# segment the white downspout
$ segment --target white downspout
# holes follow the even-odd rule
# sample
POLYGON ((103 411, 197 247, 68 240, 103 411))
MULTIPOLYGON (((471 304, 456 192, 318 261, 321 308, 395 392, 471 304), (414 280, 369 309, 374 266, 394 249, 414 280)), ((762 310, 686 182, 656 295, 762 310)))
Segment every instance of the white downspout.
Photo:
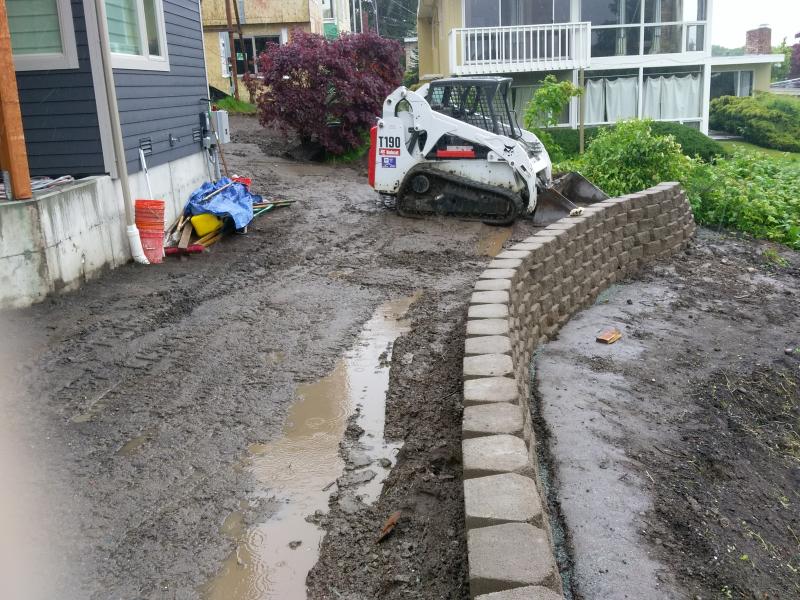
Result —
POLYGON ((105 5, 105 0, 95 0, 98 30, 106 91, 107 96, 113 144, 116 164, 124 201, 126 221, 127 226, 126 230, 132 257, 138 264, 150 264, 144 253, 138 229, 135 223, 135 210, 130 191, 127 166, 125 159, 124 147, 111 59, 111 55, 105 5))

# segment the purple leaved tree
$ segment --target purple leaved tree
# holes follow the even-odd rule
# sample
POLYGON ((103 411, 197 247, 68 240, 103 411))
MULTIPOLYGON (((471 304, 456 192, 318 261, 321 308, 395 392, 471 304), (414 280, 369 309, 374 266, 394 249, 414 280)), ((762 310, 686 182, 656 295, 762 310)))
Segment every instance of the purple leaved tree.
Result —
POLYGON ((403 72, 401 62, 403 51, 399 43, 370 33, 344 35, 336 40, 328 40, 319 35, 294 30, 288 44, 268 46, 257 58, 259 77, 247 77, 247 85, 258 108, 259 120, 263 126, 274 125, 285 131, 293 130, 305 140, 318 143, 331 154, 341 154, 363 145, 367 133, 380 114, 383 102, 388 94, 400 84, 403 72))

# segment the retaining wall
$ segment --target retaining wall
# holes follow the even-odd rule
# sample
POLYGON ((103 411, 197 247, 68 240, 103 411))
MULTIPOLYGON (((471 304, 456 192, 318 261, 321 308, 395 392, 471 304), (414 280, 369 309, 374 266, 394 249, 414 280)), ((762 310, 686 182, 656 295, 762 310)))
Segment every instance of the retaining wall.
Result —
POLYGON ((634 273, 648 261, 667 256, 684 247, 696 229, 691 209, 678 183, 664 183, 642 192, 612 199, 587 207, 581 216, 564 218, 498 255, 478 279, 470 303, 466 333, 464 365, 463 470, 471 597, 483 600, 554 600, 562 598, 561 580, 555 563, 543 492, 538 476, 530 407, 530 362, 535 348, 550 339, 574 313, 593 304, 601 291, 634 273))

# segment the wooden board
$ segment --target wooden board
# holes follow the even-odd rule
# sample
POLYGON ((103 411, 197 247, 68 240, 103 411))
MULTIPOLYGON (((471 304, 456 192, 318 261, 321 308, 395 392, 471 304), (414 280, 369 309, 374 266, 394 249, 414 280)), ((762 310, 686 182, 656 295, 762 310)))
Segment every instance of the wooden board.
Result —
POLYGON ((191 221, 187 220, 183 228, 180 239, 178 244, 178 248, 182 249, 186 249, 188 247, 191 236, 193 232, 193 227, 191 221))
POLYGON ((609 328, 596 337, 596 341, 600 343, 607 344, 612 344, 621 339, 622 333, 618 329, 614 328, 609 328))

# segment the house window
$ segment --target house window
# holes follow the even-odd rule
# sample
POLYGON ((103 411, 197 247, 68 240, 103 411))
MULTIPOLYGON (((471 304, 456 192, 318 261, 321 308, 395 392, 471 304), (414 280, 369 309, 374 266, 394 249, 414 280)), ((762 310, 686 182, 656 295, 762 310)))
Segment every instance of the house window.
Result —
POLYGON ((710 95, 711 99, 723 96, 751 96, 753 91, 753 71, 747 70, 745 71, 733 71, 713 72, 711 75, 711 90, 710 95))
POLYGON ((78 61, 70 0, 6 0, 6 4, 15 70, 20 71, 34 70, 71 69, 78 67, 78 61))
MULTIPOLYGON (((236 58, 237 76, 241 77, 246 73, 259 74, 258 57, 270 45, 281 45, 282 35, 265 35, 263 36, 257 36, 245 37, 240 40, 238 36, 235 37, 234 42, 236 53, 236 58)), ((221 48, 224 53, 223 40, 227 44, 227 33, 221 35, 221 48)), ((230 73, 223 67, 223 76, 229 77, 230 73)))
POLYGON ((160 0, 105 0, 109 39, 112 56, 113 68, 143 70, 169 70, 163 8, 160 0))
POLYGON ((334 20, 334 7, 333 9, 334 0, 322 0, 323 15, 323 19, 328 20, 334 20))
POLYGON ((559 0, 464 0, 465 27, 484 27, 528 25, 562 23, 570 21, 569 8, 569 3, 559 0))

